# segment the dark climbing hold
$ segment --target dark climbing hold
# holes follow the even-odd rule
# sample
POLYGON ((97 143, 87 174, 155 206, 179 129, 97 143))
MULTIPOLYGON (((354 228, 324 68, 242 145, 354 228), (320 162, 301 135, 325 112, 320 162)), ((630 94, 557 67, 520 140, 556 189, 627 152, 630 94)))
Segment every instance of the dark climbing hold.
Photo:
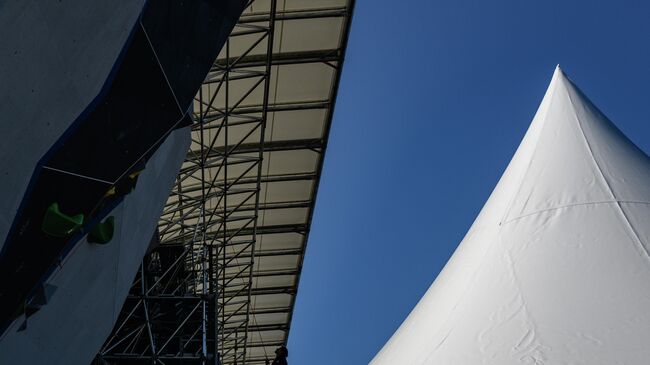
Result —
POLYGON ((28 318, 30 317, 41 309, 42 306, 38 305, 31 304, 27 304, 25 308, 25 317, 28 318))
POLYGON ((92 243, 105 244, 109 242, 113 238, 115 225, 113 216, 110 216, 103 221, 94 226, 88 235, 88 242, 92 243))
POLYGON ((136 186, 139 175, 142 171, 141 170, 132 173, 122 178, 113 186, 106 192, 105 197, 119 197, 127 195, 132 192, 133 192, 136 186))
POLYGON ((72 216, 65 214, 59 210, 58 203, 55 202, 50 205, 46 211, 41 228, 46 234, 57 237, 69 237, 81 227, 84 219, 84 215, 80 214, 72 216))
POLYGON ((28 318, 40 310, 43 306, 47 305, 57 288, 56 286, 49 284, 43 284, 38 287, 35 291, 32 298, 26 302, 24 310, 26 318, 28 318))

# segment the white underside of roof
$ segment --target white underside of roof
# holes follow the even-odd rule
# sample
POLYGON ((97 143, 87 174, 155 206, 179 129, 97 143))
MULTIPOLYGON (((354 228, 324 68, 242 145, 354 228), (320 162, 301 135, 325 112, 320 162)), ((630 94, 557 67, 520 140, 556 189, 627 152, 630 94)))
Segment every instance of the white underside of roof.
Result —
MULTIPOLYGON (((337 81, 342 66, 353 0, 297 0, 277 1, 275 16, 266 123, 260 172, 256 165, 262 129, 253 123, 243 123, 250 117, 261 117, 264 103, 264 84, 245 75, 264 72, 269 40, 253 32, 254 27, 267 27, 272 1, 256 0, 247 7, 217 59, 216 65, 234 64, 227 86, 219 83, 224 73, 214 67, 200 91, 204 101, 202 106, 199 95, 194 101, 194 114, 202 112, 207 115, 203 131, 194 128, 188 158, 182 167, 178 185, 170 196, 159 224, 162 244, 192 241, 193 230, 202 220, 196 205, 201 199, 201 180, 217 182, 205 202, 205 211, 217 212, 212 222, 219 221, 226 211, 232 210, 228 222, 207 227, 206 234, 218 237, 212 244, 223 244, 223 231, 233 232, 241 229, 220 254, 234 258, 223 272, 234 279, 229 282, 233 293, 249 283, 249 274, 241 269, 250 259, 252 249, 236 243, 255 241, 251 280, 250 316, 246 340, 246 364, 264 364, 267 358, 273 358, 275 349, 287 341, 322 163, 336 95, 337 81), (260 177, 256 235, 249 232, 253 224, 247 218, 254 213, 255 199, 236 190, 255 189, 258 173, 260 177), (202 143, 205 151, 212 149, 204 169, 198 169, 195 156, 202 154, 202 143), (219 184, 226 186, 226 181, 234 187, 225 195, 219 184), (218 115, 230 111, 227 123, 218 115), (222 156, 227 146, 230 151, 227 159, 222 156)), ((231 319, 224 327, 237 326, 243 317, 235 313, 231 305, 224 310, 231 319)), ((225 364, 234 362, 229 357, 236 352, 226 349, 225 364)), ((241 296, 231 301, 239 303, 248 291, 241 291, 241 296)))
POLYGON ((650 216, 650 162, 646 154, 635 146, 572 84, 558 67, 540 107, 523 141, 488 201, 447 265, 415 308, 370 364, 437 364, 454 365, 495 364, 645 364, 650 355, 650 284, 649 226, 650 216))

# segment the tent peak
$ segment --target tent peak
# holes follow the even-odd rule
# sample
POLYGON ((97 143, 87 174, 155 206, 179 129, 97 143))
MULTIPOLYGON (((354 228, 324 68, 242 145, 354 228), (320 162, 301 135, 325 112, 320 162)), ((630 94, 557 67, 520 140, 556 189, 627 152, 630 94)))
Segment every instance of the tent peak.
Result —
POLYGON ((555 69, 554 72, 552 79, 552 80, 559 79, 567 79, 567 75, 565 73, 562 69, 560 65, 558 64, 555 69))

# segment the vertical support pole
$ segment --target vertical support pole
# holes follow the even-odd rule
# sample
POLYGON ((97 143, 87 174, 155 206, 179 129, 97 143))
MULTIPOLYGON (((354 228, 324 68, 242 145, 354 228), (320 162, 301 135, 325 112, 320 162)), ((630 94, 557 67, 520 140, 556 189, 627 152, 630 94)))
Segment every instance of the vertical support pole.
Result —
MULTIPOLYGON (((203 101, 203 86, 200 87, 199 94, 200 103, 199 124, 200 144, 201 148, 200 152, 201 187, 201 205, 200 209, 201 229, 201 240, 202 256, 201 260, 202 278, 202 312, 201 316, 202 356, 202 364, 206 365, 207 353, 206 328, 207 313, 205 304, 206 296, 205 259, 205 251, 206 247, 205 232, 205 206, 206 202, 205 187, 205 171, 206 155, 204 145, 204 124, 203 101)), ((195 247, 191 247, 192 251, 195 251, 195 247)), ((192 242, 191 245, 194 246, 196 242, 192 242)), ((197 270, 193 265, 192 270, 197 270)))
POLYGON ((225 89, 224 118, 223 122, 224 126, 224 144, 223 169, 224 173, 223 182, 223 207, 222 228, 223 232, 220 250, 221 256, 221 264, 219 268, 219 273, 221 277, 220 296, 221 299, 219 304, 220 318, 219 323, 220 335, 216 338, 221 341, 221 355, 225 357, 225 345, 223 342, 225 339, 225 331, 226 279, 226 251, 228 236, 227 238, 228 196, 228 157, 230 152, 228 148, 229 144, 229 136, 228 125, 230 112, 229 107, 230 74, 231 70, 230 57, 230 39, 228 39, 225 46, 226 50, 226 64, 225 81, 224 85, 225 89))
POLYGON ((253 284, 253 276, 255 260, 260 199, 261 182, 263 169, 264 155, 264 146, 268 115, 268 110, 272 69, 274 39, 275 19, 277 8, 277 0, 271 0, 270 9, 268 30, 266 62, 262 113, 260 131, 259 149, 256 186, 255 211, 255 218, 253 224, 253 228, 251 250, 249 265, 249 269, 248 294, 247 292, 248 301, 245 319, 244 345, 243 364, 247 363, 246 362, 248 338, 251 307, 251 301, 253 284))

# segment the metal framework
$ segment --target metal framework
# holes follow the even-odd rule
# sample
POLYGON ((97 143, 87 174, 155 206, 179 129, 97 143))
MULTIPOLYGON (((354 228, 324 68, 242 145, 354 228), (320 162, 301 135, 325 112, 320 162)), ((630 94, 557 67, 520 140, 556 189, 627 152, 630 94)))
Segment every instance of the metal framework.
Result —
POLYGON ((195 99, 191 147, 161 217, 157 232, 111 334, 95 360, 99 364, 151 363, 156 364, 264 364, 277 346, 286 345, 310 225, 347 41, 353 5, 353 0, 304 1, 259 0, 250 2, 195 99))

